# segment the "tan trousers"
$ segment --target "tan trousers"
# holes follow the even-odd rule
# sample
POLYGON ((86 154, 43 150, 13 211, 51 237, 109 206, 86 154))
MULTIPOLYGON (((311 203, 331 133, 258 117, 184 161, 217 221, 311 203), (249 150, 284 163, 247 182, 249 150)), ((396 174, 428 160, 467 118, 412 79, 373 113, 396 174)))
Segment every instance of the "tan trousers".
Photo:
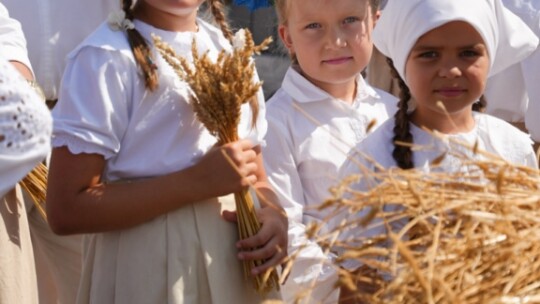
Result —
POLYGON ((35 261, 39 299, 39 304, 68 304, 75 303, 80 279, 82 263, 82 235, 60 236, 54 234, 37 209, 29 197, 25 195, 25 202, 28 212, 28 220, 35 261))
POLYGON ((13 190, 0 199, 0 303, 34 304, 38 302, 35 267, 34 258, 25 206, 22 200, 22 195, 18 188, 13 190))

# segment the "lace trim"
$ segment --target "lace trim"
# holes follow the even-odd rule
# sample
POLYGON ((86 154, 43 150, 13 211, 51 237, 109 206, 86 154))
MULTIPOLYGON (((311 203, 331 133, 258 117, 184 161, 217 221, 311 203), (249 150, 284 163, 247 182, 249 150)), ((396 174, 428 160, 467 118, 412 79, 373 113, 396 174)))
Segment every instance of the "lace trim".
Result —
POLYGON ((103 155, 105 159, 112 158, 116 153, 108 148, 92 143, 77 137, 73 135, 61 134, 63 135, 55 135, 52 140, 52 146, 56 148, 57 147, 67 147, 71 153, 76 154, 80 154, 84 153, 89 154, 98 154, 103 155))

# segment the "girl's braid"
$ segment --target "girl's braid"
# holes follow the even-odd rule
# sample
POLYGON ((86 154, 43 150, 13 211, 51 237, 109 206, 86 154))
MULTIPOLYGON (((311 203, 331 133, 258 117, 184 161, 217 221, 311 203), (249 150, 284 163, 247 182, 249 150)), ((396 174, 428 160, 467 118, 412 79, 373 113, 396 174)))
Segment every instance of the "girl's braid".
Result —
MULTIPOLYGON (((156 89, 158 85, 158 79, 157 68, 155 64, 155 59, 151 49, 148 43, 142 35, 134 28, 126 30, 129 43, 133 52, 136 61, 143 73, 146 88, 152 91, 156 89)), ((122 4, 122 8, 125 13, 127 19, 132 20, 134 19, 132 8, 131 9, 133 0, 123 0, 122 4)))
POLYGON ((405 169, 410 169, 414 167, 412 156, 412 149, 407 146, 403 146, 395 143, 397 141, 413 144, 413 137, 410 131, 410 127, 408 109, 408 103, 411 98, 410 90, 409 89, 403 80, 399 75, 396 70, 391 59, 387 57, 387 62, 391 69, 392 76, 398 80, 400 91, 400 99, 398 105, 398 110, 394 116, 395 122, 393 142, 394 141, 394 149, 392 155, 400 168, 405 169))
POLYGON ((480 101, 475 102, 472 106, 473 111, 480 112, 484 112, 486 108, 487 104, 487 102, 485 96, 486 95, 482 95, 479 100, 480 101))
POLYGON ((224 13, 223 10, 223 3, 219 0, 207 0, 210 7, 211 12, 215 21, 219 26, 222 32, 226 39, 230 41, 232 43, 233 38, 233 34, 231 29, 230 28, 224 13))

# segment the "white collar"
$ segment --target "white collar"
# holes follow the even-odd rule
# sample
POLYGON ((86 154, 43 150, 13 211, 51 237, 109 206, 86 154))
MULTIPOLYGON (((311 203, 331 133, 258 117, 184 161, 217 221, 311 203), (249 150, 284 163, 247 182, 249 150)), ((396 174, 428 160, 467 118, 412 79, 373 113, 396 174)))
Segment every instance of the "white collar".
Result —
MULTIPOLYGON (((283 90, 294 100, 300 103, 305 103, 326 100, 332 100, 337 99, 322 89, 312 83, 302 75, 300 74, 298 66, 290 66, 284 78, 282 86, 283 90)), ((359 74, 356 79, 357 85, 357 92, 354 101, 355 102, 373 99, 374 100, 378 100, 382 97, 376 92, 374 88, 367 84, 361 75, 359 74)))

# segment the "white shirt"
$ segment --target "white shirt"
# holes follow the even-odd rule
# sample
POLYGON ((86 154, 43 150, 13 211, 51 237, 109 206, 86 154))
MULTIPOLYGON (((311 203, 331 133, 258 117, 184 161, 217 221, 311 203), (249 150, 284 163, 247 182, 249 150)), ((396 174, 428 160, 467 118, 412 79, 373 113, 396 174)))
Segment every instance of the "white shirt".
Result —
POLYGON ((42 87, 47 99, 58 99, 58 92, 61 79, 66 63, 66 55, 71 51, 102 22, 107 19, 108 12, 120 10, 120 1, 104 0, 93 0, 89 1, 81 0, 2 0, 3 4, 7 7, 12 17, 20 21, 28 43, 28 52, 37 80, 42 87))
POLYGON ((6 193, 41 161, 45 158, 50 149, 50 140, 52 125, 50 113, 39 97, 26 81, 5 58, 0 58, 0 197, 3 197, 6 193))
POLYGON ((24 64, 30 69, 32 69, 26 47, 26 40, 19 22, 10 16, 10 14, 2 2, 0 5, 0 56, 11 61, 18 61, 24 64))
POLYGON ((317 279, 317 285, 307 303, 332 302, 336 298, 325 298, 332 292, 337 275, 329 265, 320 264, 331 258, 316 244, 306 239, 305 233, 306 227, 310 222, 325 222, 329 214, 319 211, 314 208, 330 196, 329 188, 336 184, 338 170, 345 160, 351 147, 366 137, 366 127, 374 118, 379 125, 396 111, 396 97, 370 87, 360 75, 357 79, 357 94, 352 105, 333 97, 307 80, 293 68, 289 68, 284 78, 282 86, 267 103, 267 117, 269 128, 265 138, 267 145, 263 151, 267 174, 289 218, 289 253, 294 255, 300 247, 305 246, 295 258, 291 275, 283 288, 284 301, 292 302, 296 294, 303 288, 308 288, 313 280, 317 279))
MULTIPOLYGON (((153 92, 147 91, 127 40, 123 31, 113 32, 105 22, 75 50, 68 56, 69 60, 62 83, 59 101, 53 111, 54 123, 53 147, 67 146, 72 153, 95 153, 103 155, 107 162, 105 173, 106 180, 131 179, 158 176, 177 171, 195 164, 216 142, 196 117, 189 102, 188 85, 179 78, 161 56, 156 57, 159 74, 159 87, 153 92)), ((136 19, 135 25, 145 38, 151 41, 150 33, 154 33, 170 44, 178 54, 192 61, 191 50, 192 38, 196 39, 200 52, 209 51, 209 56, 216 57, 219 49, 230 49, 230 45, 218 29, 199 19, 199 29, 198 33, 162 31, 136 19)), ((260 91, 258 97, 260 109, 256 128, 251 128, 251 111, 248 103, 242 105, 239 132, 240 138, 249 138, 255 145, 263 143, 263 138, 266 131, 264 99, 260 91)))
MULTIPOLYGON (((487 113, 488 113, 510 122, 525 122, 526 126, 528 130, 536 141, 540 141, 540 105, 540 74, 538 71, 540 68, 540 47, 536 51, 524 60, 489 78, 487 84, 485 94, 487 101, 487 113)), ((521 18, 537 36, 540 36, 540 2, 527 0, 503 0, 505 7, 521 18)))

